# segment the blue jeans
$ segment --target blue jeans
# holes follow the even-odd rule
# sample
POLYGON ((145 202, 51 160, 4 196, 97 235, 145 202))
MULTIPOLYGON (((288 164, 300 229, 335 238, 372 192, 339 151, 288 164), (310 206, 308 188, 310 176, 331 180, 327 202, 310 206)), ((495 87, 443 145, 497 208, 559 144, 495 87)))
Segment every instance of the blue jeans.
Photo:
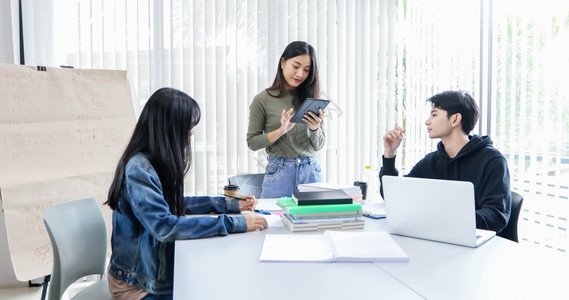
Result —
POLYGON ((268 198, 291 197, 292 192, 296 191, 299 184, 318 182, 322 182, 321 168, 316 156, 292 158, 285 158, 269 156, 263 183, 261 198, 268 198))

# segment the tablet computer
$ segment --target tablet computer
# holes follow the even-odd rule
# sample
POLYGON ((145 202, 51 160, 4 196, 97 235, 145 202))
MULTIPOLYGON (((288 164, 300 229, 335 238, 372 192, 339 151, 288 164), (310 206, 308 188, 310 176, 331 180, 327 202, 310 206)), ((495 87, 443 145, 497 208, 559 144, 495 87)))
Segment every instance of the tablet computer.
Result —
POLYGON ((310 111, 314 112, 317 116, 319 109, 325 110, 324 109, 330 102, 330 100, 311 98, 307 98, 292 118, 290 122, 299 123, 307 123, 302 119, 304 115, 305 114, 306 114, 310 111))

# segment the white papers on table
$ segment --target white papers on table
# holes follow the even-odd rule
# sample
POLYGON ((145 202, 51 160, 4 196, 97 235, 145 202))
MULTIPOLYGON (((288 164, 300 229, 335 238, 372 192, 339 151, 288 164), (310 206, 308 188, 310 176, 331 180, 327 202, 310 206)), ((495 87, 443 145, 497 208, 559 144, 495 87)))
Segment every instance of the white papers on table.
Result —
POLYGON ((281 216, 276 214, 272 214, 270 215, 260 215, 263 217, 267 220, 269 228, 276 227, 284 227, 284 225, 281 219, 281 216))
POLYGON ((385 203, 383 202, 379 202, 373 201, 375 202, 366 202, 362 204, 362 207, 363 215, 372 218, 376 219, 385 218, 386 216, 385 203))
POLYGON ((408 256, 391 237, 387 232, 358 232, 336 231, 326 231, 322 234, 307 235, 293 234, 266 234, 259 261, 266 262, 371 262, 408 261, 408 256))
POLYGON ((257 199, 257 203, 255 209, 256 209, 273 213, 274 212, 283 212, 283 209, 279 206, 277 204, 276 198, 264 198, 260 199, 257 199))

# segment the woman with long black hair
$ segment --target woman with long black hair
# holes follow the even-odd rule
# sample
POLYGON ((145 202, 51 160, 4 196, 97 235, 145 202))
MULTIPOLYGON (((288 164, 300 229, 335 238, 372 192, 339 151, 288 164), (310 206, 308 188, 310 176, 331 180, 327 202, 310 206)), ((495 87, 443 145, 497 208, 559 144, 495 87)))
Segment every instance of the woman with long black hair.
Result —
POLYGON ((172 299, 173 277, 174 241, 178 239, 202 238, 268 228, 267 222, 263 217, 252 214, 229 216, 224 213, 254 210, 256 200, 254 196, 243 196, 244 200, 228 200, 224 197, 184 197, 183 179, 190 169, 192 160, 191 140, 194 133, 193 129, 200 121, 201 113, 197 102, 185 93, 171 88, 163 88, 156 91, 148 100, 135 127, 134 132, 118 164, 109 192, 107 203, 113 211, 112 218, 112 253, 108 271, 109 290, 118 299, 172 299), (211 212, 222 214, 216 218, 207 216, 186 217, 185 214, 205 214, 211 212))

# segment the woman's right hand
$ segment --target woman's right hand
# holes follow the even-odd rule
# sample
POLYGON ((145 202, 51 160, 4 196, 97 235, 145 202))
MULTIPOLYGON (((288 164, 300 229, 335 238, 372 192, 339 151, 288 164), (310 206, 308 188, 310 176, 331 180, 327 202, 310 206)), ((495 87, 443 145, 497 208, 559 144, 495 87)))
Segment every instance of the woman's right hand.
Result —
POLYGON ((239 200, 239 209, 241 212, 246 211, 254 211, 256 203, 256 199, 255 196, 251 195, 241 195, 241 198, 245 200, 239 200))
POLYGON ((395 156, 395 152, 400 145, 404 137, 403 135, 406 130, 396 125, 394 129, 390 130, 385 134, 383 138, 384 146, 384 158, 392 158, 395 156))
POLYGON ((271 144, 275 143, 278 139, 289 131, 294 127, 295 123, 291 122, 290 121, 292 117, 293 108, 292 108, 287 111, 283 109, 282 111, 280 121, 281 125, 279 128, 272 131, 268 133, 267 137, 269 141, 271 144))
POLYGON ((281 125, 280 129, 281 129, 283 135, 289 131, 294 127, 295 123, 289 121, 293 118, 292 117, 293 108, 292 108, 287 111, 284 110, 282 111, 280 121, 281 125))
POLYGON ((247 231, 251 231, 259 229, 259 230, 263 230, 268 228, 268 224, 266 219, 263 217, 258 215, 252 214, 246 214, 245 217, 247 224, 247 231))

